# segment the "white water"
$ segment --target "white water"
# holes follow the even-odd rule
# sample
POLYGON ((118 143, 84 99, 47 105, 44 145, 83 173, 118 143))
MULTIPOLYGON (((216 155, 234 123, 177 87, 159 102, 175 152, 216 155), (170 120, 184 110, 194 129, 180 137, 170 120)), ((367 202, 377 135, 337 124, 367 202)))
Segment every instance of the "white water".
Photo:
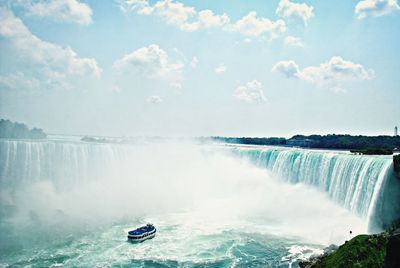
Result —
MULTIPOLYGON (((120 262, 128 259, 151 260, 162 260, 197 263, 203 261, 233 259, 232 264, 239 261, 237 248, 244 247, 250 250, 252 241, 259 243, 278 243, 269 251, 248 258, 255 259, 273 255, 294 257, 301 248, 319 250, 321 246, 333 243, 340 243, 349 238, 349 229, 355 234, 367 231, 366 214, 358 213, 360 206, 349 201, 341 203, 332 197, 339 196, 336 192, 325 192, 318 189, 317 175, 325 182, 324 171, 304 173, 307 168, 315 167, 318 171, 320 164, 309 165, 307 158, 284 167, 286 152, 280 155, 273 165, 257 153, 258 164, 270 164, 273 168, 262 169, 214 147, 185 144, 99 144, 65 141, 46 141, 40 142, 18 141, 0 141, 0 161, 1 211, 2 221, 11 224, 15 236, 0 236, 1 240, 28 249, 43 244, 45 248, 49 240, 63 241, 63 233, 82 235, 73 240, 74 253, 63 247, 63 254, 79 255, 86 265, 99 260, 120 262), (159 229, 159 235, 149 243, 133 248, 124 243, 125 231, 146 221, 153 221, 159 229), (20 233, 32 228, 38 237, 34 245, 18 237, 20 233), (303 183, 295 184, 290 175, 296 166, 303 183), (101 230, 90 238, 83 235, 90 230, 101 230), (82 244, 90 244, 91 250, 80 251, 82 244), (307 179, 311 180, 317 187, 309 187, 307 179), (109 247, 105 256, 104 246, 109 247)), ((359 183, 363 178, 363 172, 359 172, 358 179, 350 179, 358 198, 376 199, 377 193, 366 194, 364 189, 370 189, 369 183, 359 183)), ((377 167, 382 174, 387 162, 376 166, 366 160, 372 171, 377 167)), ((354 164, 339 164, 344 169, 353 166, 364 166, 350 161, 354 164)), ((335 175, 336 185, 342 187, 340 175, 335 175)), ((344 171, 333 173, 348 176, 356 173, 344 171)), ((71 257, 70 265, 78 265, 76 257, 71 257)), ((19 258, 30 258, 34 253, 30 252, 19 258)), ((340 160, 340 156, 329 156, 328 159, 340 160)))
POLYGON ((287 148, 263 148, 235 147, 233 151, 237 154, 245 158, 249 159, 258 166, 267 169, 284 181, 292 183, 301 183, 313 186, 321 191, 326 192, 333 201, 369 222, 375 216, 376 204, 380 201, 387 180, 392 174, 390 168, 392 164, 392 158, 387 156, 363 156, 350 154, 346 152, 323 151, 299 149, 287 148))

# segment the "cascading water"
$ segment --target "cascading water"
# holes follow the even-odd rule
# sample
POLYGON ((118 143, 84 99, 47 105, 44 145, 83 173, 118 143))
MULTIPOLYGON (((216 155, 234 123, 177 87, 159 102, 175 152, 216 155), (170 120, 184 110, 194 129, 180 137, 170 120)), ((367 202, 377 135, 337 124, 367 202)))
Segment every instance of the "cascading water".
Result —
POLYGON ((98 177, 106 171, 116 166, 114 164, 125 160, 131 149, 129 145, 106 144, 96 145, 88 143, 73 142, 43 141, 35 142, 14 140, 12 141, 0 141, 0 178, 2 185, 17 185, 24 182, 28 182, 44 180, 50 180, 59 183, 63 181, 79 180, 81 182, 98 177))
POLYGON ((393 213, 391 207, 382 205, 382 192, 386 196, 390 187, 388 177, 391 166, 388 158, 355 156, 338 153, 266 148, 261 147, 252 149, 235 146, 233 155, 220 147, 177 143, 138 143, 128 144, 106 143, 87 143, 64 138, 42 141, 0 140, 0 266, 40 266, 63 265, 67 266, 124 265, 139 267, 158 265, 169 267, 183 266, 187 267, 211 265, 220 267, 245 266, 296 266, 297 260, 317 252, 330 243, 340 243, 347 239, 349 228, 355 233, 365 232, 367 219, 382 207, 385 214, 393 213), (159 234, 155 239, 139 245, 131 245, 125 241, 126 230, 150 220, 158 227, 159 234), (236 159, 238 154, 245 159, 251 159, 258 167, 236 159))
POLYGON ((396 204, 399 199, 390 201, 394 203, 395 216, 389 218, 389 222, 383 223, 381 219, 373 218, 378 217, 379 211, 382 201, 385 188, 393 178, 392 163, 392 157, 382 156, 370 156, 354 155, 346 152, 299 149, 288 148, 234 147, 233 152, 242 157, 249 159, 253 163, 260 167, 265 168, 275 174, 282 180, 292 183, 302 183, 313 186, 322 191, 327 192, 331 199, 345 208, 367 220, 370 224, 372 229, 377 227, 376 225, 378 220, 378 225, 389 224, 400 215, 396 204))

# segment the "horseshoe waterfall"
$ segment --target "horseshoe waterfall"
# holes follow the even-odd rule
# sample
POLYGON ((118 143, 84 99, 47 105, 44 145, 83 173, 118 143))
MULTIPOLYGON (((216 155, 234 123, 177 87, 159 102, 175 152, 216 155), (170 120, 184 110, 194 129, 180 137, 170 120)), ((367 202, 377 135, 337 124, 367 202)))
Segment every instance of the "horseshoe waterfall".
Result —
POLYGON ((329 151, 279 147, 208 144, 185 141, 155 141, 141 140, 128 143, 114 142, 84 142, 75 137, 54 137, 40 141, 1 139, 0 147, 0 266, 58 266, 83 267, 106 266, 110 263, 133 267, 161 266, 166 267, 183 267, 212 266, 219 267, 252 266, 296 267, 298 261, 320 252, 328 245, 341 243, 348 239, 350 230, 355 234, 382 230, 400 216, 400 180, 395 176, 391 157, 354 155, 344 151, 329 151), (144 222, 152 222, 158 229, 158 236, 136 248, 126 242, 125 231, 144 222))

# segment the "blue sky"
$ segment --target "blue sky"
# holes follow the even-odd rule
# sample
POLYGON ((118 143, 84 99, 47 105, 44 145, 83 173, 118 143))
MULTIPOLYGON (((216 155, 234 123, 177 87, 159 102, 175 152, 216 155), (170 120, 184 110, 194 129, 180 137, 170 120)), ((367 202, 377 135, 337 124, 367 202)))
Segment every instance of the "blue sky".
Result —
POLYGON ((42 127, 49 133, 145 136, 146 135, 177 136, 218 135, 241 136, 288 136, 300 133, 392 134, 394 125, 400 125, 400 51, 400 6, 395 0, 355 0, 297 1, 286 0, 184 1, 160 0, 156 1, 136 0, 117 1, 27 0, 10 1, 2 0, 0 11, 0 117, 42 127))

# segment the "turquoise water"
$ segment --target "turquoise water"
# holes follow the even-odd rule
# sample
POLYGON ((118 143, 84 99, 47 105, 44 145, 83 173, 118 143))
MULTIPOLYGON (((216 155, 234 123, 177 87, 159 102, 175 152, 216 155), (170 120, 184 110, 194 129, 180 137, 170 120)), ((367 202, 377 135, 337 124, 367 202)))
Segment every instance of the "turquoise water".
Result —
MULTIPOLYGON (((198 229, 191 225, 185 226, 164 222, 154 218, 154 222, 158 222, 158 233, 155 238, 138 244, 132 244, 126 241, 124 232, 140 221, 133 220, 128 223, 99 228, 94 231, 86 230, 86 232, 72 234, 66 231, 65 235, 55 234, 56 228, 50 233, 44 230, 39 233, 30 234, 28 230, 29 238, 22 238, 18 241, 14 241, 13 248, 8 248, 9 253, 3 252, 1 265, 20 266, 45 267, 58 265, 74 267, 78 266, 85 267, 198 267, 257 267, 261 266, 282 267, 287 267, 290 262, 318 251, 320 245, 309 245, 302 243, 295 239, 280 237, 243 230, 204 230, 198 229), (289 250, 296 250, 298 247, 300 252, 290 257, 289 250)), ((63 232, 62 227, 58 231, 63 232)))
POLYGON ((251 149, 239 147, 225 149, 219 146, 153 143, 127 144, 96 144, 59 139, 39 142, 0 140, 0 216, 0 267, 46 267, 50 266, 89 267, 297 267, 297 261, 313 254, 322 252, 323 248, 332 243, 338 244, 349 238, 349 229, 355 234, 367 232, 369 222, 377 205, 390 167, 390 158, 356 157, 336 152, 317 152, 268 148, 251 149), (147 222, 153 222, 158 230, 155 238, 139 244, 132 244, 126 241, 126 232, 147 222))

